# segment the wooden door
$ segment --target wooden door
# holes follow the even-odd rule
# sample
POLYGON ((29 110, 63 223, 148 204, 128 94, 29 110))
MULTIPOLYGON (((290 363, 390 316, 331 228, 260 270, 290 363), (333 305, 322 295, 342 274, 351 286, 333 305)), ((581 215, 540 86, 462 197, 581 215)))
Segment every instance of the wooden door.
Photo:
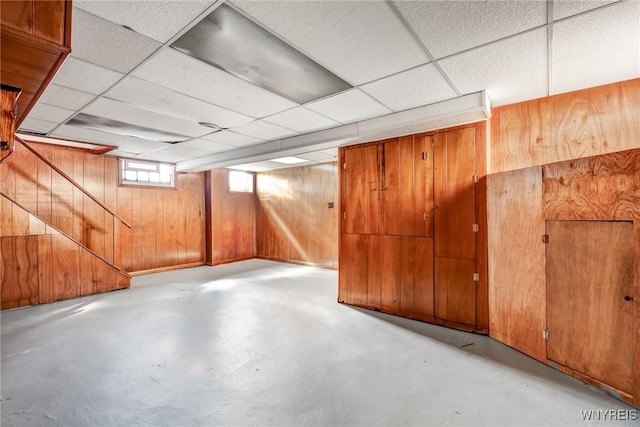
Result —
POLYGON ((441 319, 469 325, 476 325, 476 297, 477 291, 474 276, 476 269, 476 234, 473 227, 476 222, 476 185, 473 178, 475 173, 475 127, 471 126, 450 131, 439 133, 434 136, 434 191, 435 213, 434 235, 435 245, 435 316, 441 319))
POLYGON ((379 199, 378 195, 379 179, 378 145, 369 145, 362 147, 348 148, 343 151, 341 175, 342 187, 341 199, 342 228, 342 233, 369 234, 378 234, 379 212, 379 199))
POLYGON ((549 335, 547 346, 547 357, 552 360, 627 393, 633 394, 633 347, 635 343, 634 322, 637 301, 633 299, 634 267, 636 260, 633 226, 632 222, 586 221, 546 221, 547 242, 546 249, 547 310, 547 327, 549 335))
POLYGON ((384 203, 384 216, 385 234, 390 235, 433 237, 433 170, 432 137, 416 135, 412 135, 385 142, 383 146, 382 168, 383 172, 382 191, 384 203))

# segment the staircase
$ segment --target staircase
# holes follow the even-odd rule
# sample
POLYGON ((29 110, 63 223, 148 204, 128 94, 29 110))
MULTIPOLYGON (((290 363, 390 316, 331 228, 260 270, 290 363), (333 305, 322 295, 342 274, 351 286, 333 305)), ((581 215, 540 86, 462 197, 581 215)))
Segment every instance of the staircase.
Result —
MULTIPOLYGON (((15 145, 9 154, 4 157, 0 166, 0 263, 1 309, 5 309, 44 303, 130 287, 130 276, 120 269, 119 242, 120 227, 131 227, 103 202, 108 195, 95 196, 77 182, 70 176, 73 172, 57 166, 52 160, 61 160, 64 164, 64 159, 48 159, 25 142, 16 137, 15 145)), ((75 154, 70 150, 70 157, 75 154)))

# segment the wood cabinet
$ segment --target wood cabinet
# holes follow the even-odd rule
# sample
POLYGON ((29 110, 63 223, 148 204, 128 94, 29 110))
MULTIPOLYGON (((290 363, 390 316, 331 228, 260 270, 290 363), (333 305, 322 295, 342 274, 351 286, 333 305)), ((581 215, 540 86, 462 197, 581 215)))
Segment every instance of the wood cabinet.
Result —
POLYGON ((447 130, 384 140, 340 149, 341 234, 339 256, 339 301, 402 316, 486 333, 486 320, 478 322, 479 313, 487 313, 487 308, 478 309, 478 305, 487 305, 486 292, 479 292, 478 233, 477 173, 484 161, 477 161, 476 152, 484 152, 475 142, 484 135, 485 123, 447 130))
POLYGON ((21 89, 22 93, 18 101, 17 126, 22 123, 71 50, 71 19, 72 5, 70 0, 14 0, 0 2, 0 61, 2 65, 0 72, 0 83, 21 89))

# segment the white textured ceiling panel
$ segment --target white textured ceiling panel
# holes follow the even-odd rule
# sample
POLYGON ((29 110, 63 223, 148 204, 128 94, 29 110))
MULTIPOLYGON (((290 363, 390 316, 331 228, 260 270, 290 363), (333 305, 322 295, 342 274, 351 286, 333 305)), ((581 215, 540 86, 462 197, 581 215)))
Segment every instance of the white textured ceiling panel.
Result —
POLYGON ((124 76, 123 74, 86 62, 70 56, 66 60, 64 64, 54 78, 51 83, 85 92, 97 95, 102 93, 114 84, 124 76))
POLYGON ((553 0, 553 17, 554 21, 578 14, 587 11, 612 3, 620 0, 593 1, 592 0, 553 0))
POLYGON ((100 66, 124 73, 129 72, 161 46, 161 44, 153 40, 79 9, 74 7, 73 14, 73 56, 100 66), (95 48, 100 45, 100 49, 95 48))
POLYGON ((118 25, 126 26, 138 33, 162 43, 166 42, 178 32, 190 23, 215 2, 211 0, 207 1, 203 0, 193 1, 182 0, 178 1, 148 1, 126 0, 74 0, 74 6, 118 25))
POLYGON ((117 101, 106 98, 101 98, 88 107, 82 110, 83 113, 118 121, 160 131, 193 137, 197 137, 203 135, 211 130, 200 125, 195 121, 178 118, 140 108, 117 101))
POLYGON ((308 160, 313 161, 330 161, 335 160, 336 156, 320 151, 316 151, 318 152, 313 152, 301 154, 298 154, 294 157, 297 157, 308 160))
POLYGON ((457 87, 461 89, 463 93, 470 93, 486 89, 492 102, 492 106, 498 106, 536 98, 546 96, 548 91, 547 70, 547 38, 546 27, 444 59, 438 62, 457 87))
POLYGON ((429 64, 362 86, 361 89, 395 111, 399 111, 436 102, 455 97, 456 93, 437 68, 432 64, 429 64))
POLYGON ((58 123, 34 118, 28 117, 21 123, 20 130, 28 132, 32 132, 36 133, 47 134, 57 126, 58 126, 58 123))
POLYGON ((106 97, 114 99, 150 110, 176 117, 186 118, 198 122, 211 122, 223 128, 233 127, 251 122, 253 118, 200 100, 149 82, 134 78, 127 78, 107 93, 106 97))
POLYGON ((44 120, 52 122, 60 123, 64 121, 70 117, 75 111, 68 110, 61 108, 41 103, 37 103, 34 107, 29 113, 28 117, 36 119, 44 120))
POLYGON ((173 49, 165 49, 134 72, 136 77, 174 90, 222 107, 253 117, 261 117, 282 111, 299 105, 293 102, 207 64, 173 49))
POLYGON ((234 128, 233 130, 238 133, 256 138, 267 140, 271 140, 288 137, 297 134, 297 132, 260 120, 259 120, 234 128))
POLYGON ((546 24, 546 2, 541 0, 534 0, 516 1, 508 0, 506 1, 399 1, 393 2, 423 43, 435 58, 440 58, 478 46, 533 28, 546 24))
POLYGON ((215 142, 232 146, 237 147, 259 144, 266 141, 261 139, 239 134, 231 131, 221 131, 212 134, 203 136, 202 138, 215 142))
POLYGON ((314 131, 339 125, 339 123, 335 121, 303 107, 297 107, 265 118, 264 121, 285 127, 301 133, 314 131))
POLYGON ((110 133, 84 128, 67 125, 62 125, 53 133, 49 136, 56 136, 69 139, 87 142, 92 142, 107 145, 117 146, 124 151, 137 154, 166 146, 167 144, 159 142, 145 140, 137 138, 118 135, 110 133))
POLYGON ((78 110, 87 104, 95 98, 95 95, 60 86, 53 84, 49 85, 40 98, 38 102, 39 102, 55 106, 69 110, 78 110))
POLYGON ((181 144, 174 144, 160 150, 145 153, 139 156, 140 158, 149 160, 173 163, 203 157, 212 154, 212 152, 185 146, 181 144))
POLYGON ((230 150, 236 147, 228 145, 201 138, 197 138, 192 140, 181 143, 180 142, 180 146, 189 147, 208 151, 212 153, 220 152, 230 150))
POLYGON ((617 4, 554 24, 553 35, 552 86, 552 94, 561 93, 605 84, 640 77, 640 2, 636 0, 617 4))
POLYGON ((427 56, 413 39, 385 2, 377 1, 233 1, 243 10, 315 60, 352 84, 360 84, 413 67, 428 61, 427 56))
POLYGON ((310 109, 342 123, 350 123, 355 121, 391 113, 390 110, 361 91, 357 89, 353 89, 343 93, 305 105, 310 109))

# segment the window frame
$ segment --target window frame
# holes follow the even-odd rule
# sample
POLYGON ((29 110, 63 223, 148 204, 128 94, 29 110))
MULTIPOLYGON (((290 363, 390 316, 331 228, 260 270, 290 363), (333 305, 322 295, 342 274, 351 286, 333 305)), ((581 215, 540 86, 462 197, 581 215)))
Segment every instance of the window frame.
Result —
POLYGON ((256 182, 256 173, 254 172, 235 169, 227 168, 227 192, 230 194, 236 194, 240 195, 245 194, 255 194, 256 182), (231 173, 233 172, 244 173, 242 174, 251 175, 251 187, 252 185, 251 191, 232 190, 231 185, 231 173))
MULTIPOLYGON (((176 165, 171 163, 148 160, 122 157, 118 157, 118 186, 123 187, 152 188, 156 189, 177 190, 177 180, 178 175, 176 171, 176 165), (125 179, 125 175, 126 171, 143 171, 143 168, 138 169, 128 168, 126 166, 127 162, 133 162, 141 164, 151 165, 155 167, 158 174, 161 166, 169 166, 171 169, 171 182, 168 184, 164 184, 160 182, 129 181, 125 179)), ((150 168, 148 172, 154 172, 150 168)))

